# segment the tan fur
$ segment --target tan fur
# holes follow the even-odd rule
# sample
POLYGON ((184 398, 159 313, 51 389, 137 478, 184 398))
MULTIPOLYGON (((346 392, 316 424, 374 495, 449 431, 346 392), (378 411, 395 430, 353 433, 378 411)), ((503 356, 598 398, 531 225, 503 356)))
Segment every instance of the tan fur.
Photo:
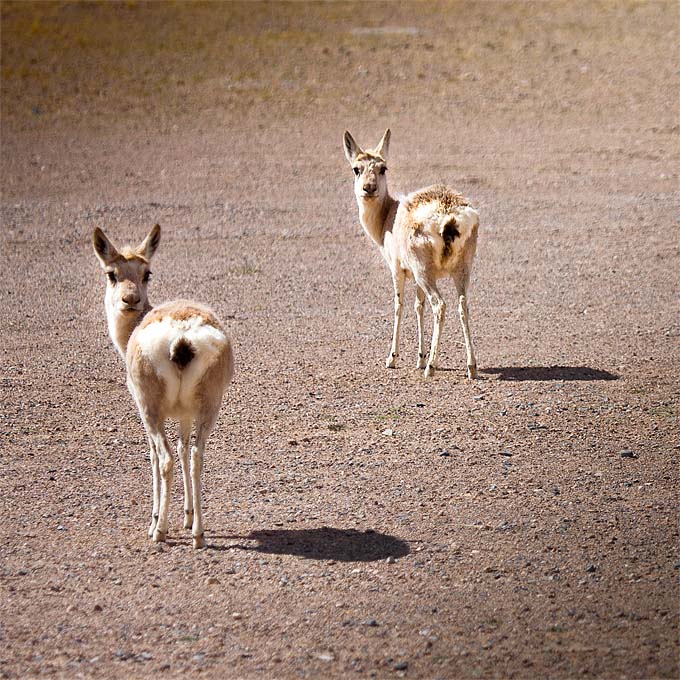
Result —
POLYGON ((191 301, 181 300, 177 300, 152 309, 144 318, 140 324, 140 328, 160 320, 168 316, 178 321, 184 321, 193 318, 199 318, 202 323, 209 325, 220 330, 224 330, 214 312, 207 307, 191 301))
POLYGON ((441 210, 445 212, 449 212, 461 206, 469 206, 470 202, 465 197, 460 194, 455 192, 444 185, 439 184, 431 186, 413 193, 408 198, 405 205, 408 212, 412 213, 415 208, 427 203, 436 202, 441 210))
POLYGON ((386 177, 386 163, 390 134, 388 129, 375 149, 364 151, 358 146, 349 132, 345 132, 344 143, 345 154, 355 173, 355 193, 364 230, 379 247, 390 268, 393 280, 395 313, 392 346, 385 365, 390 368, 395 367, 398 351, 404 282, 405 278, 413 278, 416 286, 416 311, 418 322, 419 349, 417 366, 422 369, 425 360, 422 316, 423 301, 426 295, 436 317, 431 348, 425 371, 426 377, 433 375, 437 360, 439 344, 446 306, 437 288, 437 280, 448 275, 453 278, 459 296, 459 311, 465 339, 469 378, 476 378, 476 362, 469 329, 466 293, 476 250, 479 222, 477 213, 465 197, 444 185, 434 185, 420 190, 398 201, 388 193, 386 177))
POLYGON ((152 308, 148 301, 149 263, 160 241, 160 228, 157 224, 137 248, 128 247, 118 250, 100 229, 95 230, 93 237, 94 251, 107 275, 108 282, 105 303, 111 338, 126 362, 128 387, 136 402, 148 436, 153 478, 153 510, 149 534, 156 541, 164 541, 167 535, 169 502, 174 460, 165 431, 165 420, 172 419, 179 421, 180 439, 177 446, 182 466, 184 489, 184 527, 192 529, 194 548, 204 547, 201 501, 201 480, 205 443, 215 424, 224 392, 233 375, 233 355, 231 344, 214 312, 202 304, 181 299, 152 308), (191 450, 191 470, 189 470, 189 441, 195 425, 195 444, 191 450), (173 347, 182 347, 182 362, 176 363, 173 347))

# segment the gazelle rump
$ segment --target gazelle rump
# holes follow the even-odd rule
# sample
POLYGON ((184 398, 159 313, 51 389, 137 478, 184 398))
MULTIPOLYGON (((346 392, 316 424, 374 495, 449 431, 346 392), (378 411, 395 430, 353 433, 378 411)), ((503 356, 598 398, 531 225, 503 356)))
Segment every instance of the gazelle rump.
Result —
POLYGON ((437 280, 446 276, 452 276, 458 296, 458 307, 466 346, 468 378, 475 378, 477 374, 476 360, 469 327, 467 292, 471 270, 476 250, 479 217, 477 212, 464 197, 443 185, 433 185, 395 200, 388 192, 386 176, 390 132, 388 128, 375 149, 362 150, 348 131, 344 133, 344 152, 355 174, 354 188, 362 227, 379 248, 390 269, 394 290, 394 323, 392 345, 386 363, 387 368, 394 368, 399 351, 399 339, 405 278, 414 278, 416 297, 415 304, 418 332, 418 368, 425 368, 425 377, 432 377, 436 367, 446 306, 437 286, 437 280), (434 313, 434 327, 429 356, 424 351, 423 307, 426 296, 434 313))
POLYGON ((208 307, 192 301, 180 300, 153 307, 149 304, 147 290, 150 277, 150 261, 160 242, 161 227, 156 224, 138 247, 117 249, 99 227, 93 232, 93 248, 108 279, 105 297, 105 307, 110 337, 126 363, 128 387, 137 405, 148 437, 153 479, 153 508, 149 534, 155 542, 165 541, 168 528, 168 514, 174 467, 174 455, 166 434, 165 423, 168 418, 179 422, 178 452, 182 468, 184 489, 184 527, 191 528, 194 548, 202 548, 205 544, 201 502, 201 482, 205 444, 215 425, 224 392, 233 375, 234 360, 230 341, 217 317, 208 307), (195 431, 194 445, 189 449, 193 427, 195 431))

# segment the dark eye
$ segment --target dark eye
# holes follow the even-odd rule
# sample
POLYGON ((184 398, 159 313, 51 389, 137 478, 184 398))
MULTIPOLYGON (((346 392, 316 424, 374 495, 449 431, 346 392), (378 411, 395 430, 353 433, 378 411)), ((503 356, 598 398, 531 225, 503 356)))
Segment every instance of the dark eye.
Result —
POLYGON ((358 167, 354 167, 353 169, 355 176, 359 176, 360 175, 360 171, 358 167))
POLYGON ((381 167, 379 175, 385 175, 387 169, 384 165, 383 167, 381 167))
POLYGON ((144 274, 143 278, 143 282, 147 284, 153 274, 149 271, 148 271, 144 274))
POLYGON ((115 272, 111 271, 106 272, 109 281, 114 284, 117 282, 117 278, 115 272))

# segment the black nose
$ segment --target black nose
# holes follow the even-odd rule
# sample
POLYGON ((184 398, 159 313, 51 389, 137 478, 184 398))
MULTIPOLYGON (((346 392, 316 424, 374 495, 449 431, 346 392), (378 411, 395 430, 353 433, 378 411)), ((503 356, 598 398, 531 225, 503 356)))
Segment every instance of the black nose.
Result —
POLYGON ((363 191, 367 194, 371 194, 375 193, 377 186, 375 183, 370 183, 368 184, 364 184, 363 189, 363 191))
POLYGON ((137 305, 141 299, 137 293, 126 293, 122 298, 123 302, 131 306, 137 305))

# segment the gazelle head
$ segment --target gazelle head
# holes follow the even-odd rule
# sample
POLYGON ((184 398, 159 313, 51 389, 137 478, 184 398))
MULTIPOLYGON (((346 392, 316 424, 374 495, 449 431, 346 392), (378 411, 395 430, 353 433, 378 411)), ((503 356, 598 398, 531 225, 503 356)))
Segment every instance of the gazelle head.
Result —
POLYGON ((376 148, 372 150, 362 150, 348 131, 344 132, 344 149, 346 157, 353 169, 355 175, 354 186, 355 194, 359 202, 370 201, 376 201, 381 202, 387 196, 387 183, 386 176, 387 166, 386 162, 391 130, 387 129, 376 148))
POLYGON ((160 227, 157 223, 150 231, 144 240, 136 248, 126 247, 118 250, 100 228, 96 228, 92 238, 94 251, 107 276, 107 287, 105 297, 105 307, 111 338, 122 356, 125 355, 126 345, 133 327, 150 307, 148 300, 147 288, 151 275, 149 263, 160 242, 160 227))
POLYGON ((155 225, 137 248, 125 247, 119 251, 100 228, 96 228, 93 234, 93 244, 94 250, 107 277, 106 305, 108 310, 125 314, 139 312, 145 309, 148 304, 147 288, 151 275, 149 263, 160 242, 160 225, 155 225))

